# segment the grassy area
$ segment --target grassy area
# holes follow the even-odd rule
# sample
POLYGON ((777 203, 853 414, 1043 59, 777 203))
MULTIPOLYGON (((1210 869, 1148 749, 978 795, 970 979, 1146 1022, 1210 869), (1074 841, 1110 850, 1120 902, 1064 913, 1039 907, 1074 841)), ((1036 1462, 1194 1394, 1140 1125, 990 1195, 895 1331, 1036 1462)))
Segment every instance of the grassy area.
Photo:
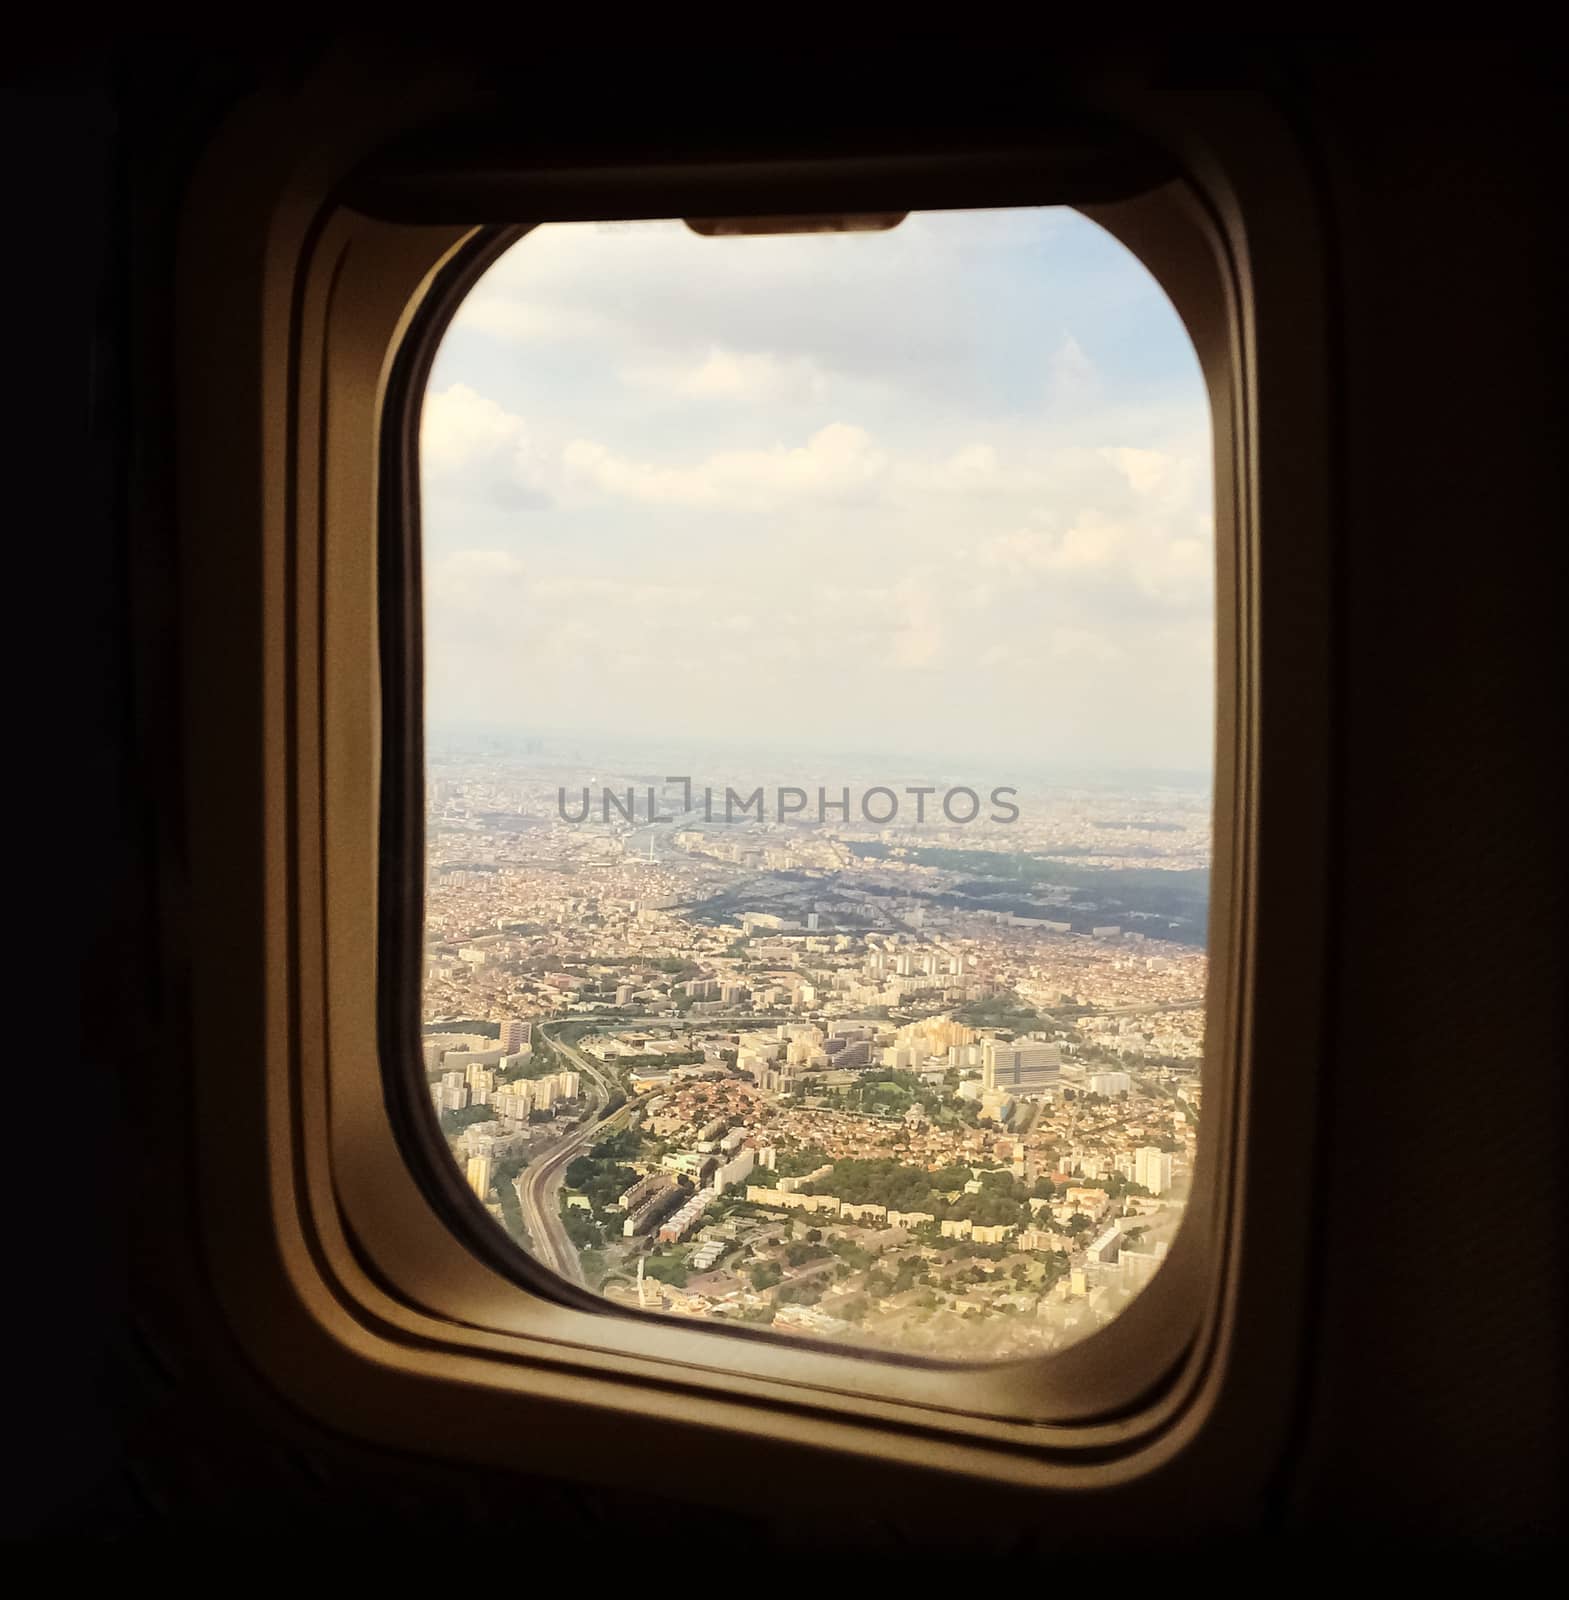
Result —
POLYGON ((506 1228, 510 1236, 521 1245, 526 1245, 528 1240, 514 1183, 515 1178, 527 1164, 525 1159, 513 1158, 499 1164, 493 1176, 506 1228))

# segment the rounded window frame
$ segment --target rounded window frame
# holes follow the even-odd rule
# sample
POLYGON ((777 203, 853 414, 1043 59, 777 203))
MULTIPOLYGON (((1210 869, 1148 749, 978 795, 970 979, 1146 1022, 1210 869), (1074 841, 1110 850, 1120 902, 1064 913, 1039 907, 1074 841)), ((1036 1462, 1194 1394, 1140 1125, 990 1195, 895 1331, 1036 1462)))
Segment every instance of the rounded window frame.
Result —
MULTIPOLYGON (((1148 200, 1081 208, 1128 244, 1169 292, 1190 330, 1210 384, 1216 459, 1217 622, 1216 861, 1211 928, 1210 1037, 1204 1077, 1207 1126, 1187 1222, 1157 1280, 1109 1327, 1058 1355, 992 1365, 927 1364, 722 1328, 568 1304, 518 1277, 525 1260, 482 1212, 456 1251, 448 1222, 479 1209, 442 1149, 456 1213, 387 1155, 410 1136, 380 1058, 379 914, 398 886, 383 876, 387 710, 398 695, 379 667, 391 617, 382 572, 392 535, 383 511, 417 484, 417 411, 408 407, 420 313, 497 240, 464 227, 382 223, 336 203, 332 182, 294 182, 293 207, 263 206, 262 334, 248 350, 261 375, 254 533, 263 573, 265 719, 259 768, 267 787, 265 947, 275 987, 263 1047, 261 1160, 205 1165, 207 1232, 221 1294, 272 1368, 330 1412, 339 1402, 254 1324, 254 1298, 228 1249, 241 1222, 262 1233, 296 1333, 359 1364, 368 1358, 460 1411, 454 1381, 529 1403, 603 1406, 627 1417, 679 1419, 785 1439, 923 1464, 1031 1483, 1127 1482, 1190 1441, 1235 1368, 1238 1276, 1258 1195, 1247 1156, 1262 1106, 1277 1129, 1307 1126, 1308 1075, 1288 1094, 1257 1080, 1259 998, 1302 986, 1259 969, 1259 795, 1286 767, 1261 755, 1258 684, 1268 641, 1259 633, 1258 264, 1227 166, 1190 158, 1187 177, 1154 214, 1148 200), (492 1237, 512 1262, 490 1262, 474 1240, 492 1237)), ((1312 581, 1297 585, 1298 625, 1279 629, 1286 669, 1313 692, 1313 614, 1325 601, 1322 495, 1297 510, 1312 581)), ((187 464, 186 516, 204 526, 234 500, 213 469, 248 444, 232 440, 228 454, 187 464)), ((1311 315, 1295 330, 1275 321, 1270 336, 1297 355, 1272 372, 1320 371, 1311 315)), ((181 434, 195 440, 223 423, 200 405, 212 379, 195 360, 181 434)), ((1321 846, 1310 794, 1298 806, 1297 877, 1321 846)), ((213 598, 233 584, 234 570, 196 558, 193 592, 213 598)), ((213 328, 223 309, 199 276, 186 329, 213 328)), ((1317 944, 1310 924, 1274 947, 1301 957, 1310 984, 1317 944)), ((201 230, 189 251, 199 268, 225 249, 201 230)), ((191 719, 198 733, 212 708, 198 695, 191 719)), ((1322 402, 1311 383, 1296 408, 1322 402)))
MULTIPOLYGON (((422 754, 419 428, 429 377, 443 339, 464 301, 501 257, 525 240, 536 224, 480 226, 443 262, 399 342, 387 377, 382 426, 383 493, 380 497, 381 654, 383 663, 381 837, 396 842, 382 850, 379 986, 380 1040, 390 1108, 401 1148, 427 1198, 473 1255, 532 1295, 597 1316, 651 1320, 682 1333, 700 1328, 764 1345, 941 1374, 954 1386, 974 1390, 964 1377, 991 1369, 1004 1380, 956 1407, 966 1414, 1005 1419, 1010 1411, 999 1388, 1013 1389, 1021 1368, 1062 1360, 1070 1351, 980 1363, 806 1340, 783 1332, 728 1323, 705 1325, 671 1315, 621 1308, 543 1268, 500 1231, 459 1172, 436 1128, 419 1062, 418 1012, 409 1002, 423 990, 424 920, 407 909, 423 902, 423 798, 425 775, 422 754)), ((1194 253, 1203 246, 1190 234, 1185 255, 1172 248, 1177 219, 1193 227, 1192 195, 1175 186, 1151 196, 1083 212, 1118 238, 1118 222, 1163 239, 1165 263, 1174 278, 1181 272, 1188 316, 1203 330, 1216 330, 1224 319, 1219 275, 1206 276, 1194 253)), ((1196 1268, 1182 1242, 1190 1218, 1186 1215, 1173 1247, 1179 1286, 1159 1297, 1160 1334, 1138 1325, 1129 1349, 1086 1363, 1092 1374, 1127 1360, 1160 1372, 1173 1368, 1198 1326, 1207 1259, 1196 1268)), ((1122 1414, 1160 1380, 1147 1378, 1112 1390, 1081 1375, 1068 1380, 1079 1391, 1075 1402, 1054 1387, 1036 1423, 1122 1414)), ((1189 1209, 1203 1225, 1214 1202, 1210 1141, 1201 1140, 1189 1209)), ((1200 354, 1212 406, 1226 389, 1223 345, 1211 336, 1200 354)), ((883 1386, 870 1377, 868 1389, 902 1399, 903 1382, 883 1386)), ((1111 1324, 1086 1337, 1097 1341, 1123 1321, 1146 1290, 1111 1324)), ((1217 684, 1216 724, 1231 723, 1217 684)), ((922 1404, 937 1405, 939 1395, 923 1384, 922 1404)), ((1204 1072, 1206 1104, 1218 1089, 1204 1072)))

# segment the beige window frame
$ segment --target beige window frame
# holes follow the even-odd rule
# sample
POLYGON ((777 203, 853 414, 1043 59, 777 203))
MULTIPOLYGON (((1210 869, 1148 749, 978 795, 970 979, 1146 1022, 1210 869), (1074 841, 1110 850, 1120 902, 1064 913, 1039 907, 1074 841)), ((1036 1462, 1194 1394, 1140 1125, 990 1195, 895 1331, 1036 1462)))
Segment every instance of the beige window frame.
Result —
MULTIPOLYGON (((338 1429, 383 1443, 636 1485, 679 1433, 683 1476, 692 1492, 742 1504, 765 1481, 787 1496, 859 1484, 873 1462, 910 1496, 953 1474, 1072 1498, 1085 1518, 1174 1514, 1173 1474, 1180 1466, 1188 1515, 1212 1474, 1259 1481, 1291 1421, 1308 1230, 1324 888, 1330 472, 1322 250, 1304 158, 1269 107, 1248 97, 1135 97, 1097 107, 1166 151, 1179 175, 1135 198, 1081 207, 1137 253, 1170 294, 1198 349, 1213 413, 1217 565, 1215 833, 1203 1129, 1188 1216, 1158 1277, 1114 1323, 1063 1353, 975 1366, 901 1360, 594 1306, 536 1281, 462 1220, 411 1164, 377 996, 385 894, 409 842, 382 839, 384 787, 407 772, 412 749, 384 747, 384 629, 413 613, 385 593, 388 519, 417 487, 414 337, 431 339, 430 306, 504 238, 494 222, 387 220, 421 199, 361 210, 353 174, 406 131, 465 103, 462 84, 405 85, 396 98, 339 71, 306 86, 292 106, 250 105, 223 134, 191 193, 182 240, 179 453, 186 734, 203 1246, 217 1296, 250 1357, 295 1404, 338 1429), (761 1477, 738 1481, 734 1451, 743 1444, 761 1477)), ((1049 163, 1023 154, 999 188, 939 170, 941 203, 1053 203, 1049 163)), ((768 211, 845 209, 831 156, 757 205, 768 211)), ((619 200, 566 184, 558 215, 674 214, 627 207, 640 182, 635 162, 617 174, 619 200)), ((921 205, 917 178, 859 174, 861 210, 921 205)), ((769 168, 741 164, 709 201, 767 191, 769 168)), ((650 208, 671 193, 649 178, 650 208)))

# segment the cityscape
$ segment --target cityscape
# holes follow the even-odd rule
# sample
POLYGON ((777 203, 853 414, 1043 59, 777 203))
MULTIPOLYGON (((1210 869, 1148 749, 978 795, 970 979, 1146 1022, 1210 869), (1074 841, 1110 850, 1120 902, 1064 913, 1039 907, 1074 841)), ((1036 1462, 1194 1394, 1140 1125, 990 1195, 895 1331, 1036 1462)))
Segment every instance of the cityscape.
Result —
POLYGON ((850 796, 846 816, 725 816, 702 799, 737 785, 691 772, 672 778, 651 748, 618 765, 610 748, 592 751, 596 784, 640 797, 634 819, 582 805, 583 751, 552 740, 436 742, 429 761, 427 945, 423 1053, 432 1102, 455 1159, 496 1223, 540 1263, 621 1307, 945 1359, 999 1359, 1058 1350, 1111 1321, 1157 1272, 1183 1219, 1200 1117, 1210 795, 1194 781, 1016 782, 1015 820, 877 825, 862 820, 858 797, 872 789, 950 791, 940 778, 787 786, 850 796))
POLYGON ((994 1361, 1063 1349, 1108 1323, 1158 1274, 1183 1223, 1202 1113, 1215 666, 1213 501, 1208 396, 1191 340, 1148 269, 1089 217, 1064 208, 912 213, 887 230, 706 238, 678 220, 534 228, 494 262, 457 311, 434 362, 421 415, 427 867, 422 1066, 451 1155, 496 1226, 546 1269, 618 1309, 939 1360, 994 1361))

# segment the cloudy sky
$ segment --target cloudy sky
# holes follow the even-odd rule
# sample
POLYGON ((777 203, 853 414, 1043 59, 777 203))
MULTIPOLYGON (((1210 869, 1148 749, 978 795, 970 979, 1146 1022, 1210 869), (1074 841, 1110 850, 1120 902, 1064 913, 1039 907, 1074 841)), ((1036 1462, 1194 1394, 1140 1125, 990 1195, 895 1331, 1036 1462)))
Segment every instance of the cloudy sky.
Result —
POLYGON ((1212 759, 1213 559, 1208 410, 1195 353, 1162 291, 1123 246, 1072 210, 916 214, 886 234, 707 239, 676 223, 550 225, 525 236, 487 275, 458 313, 431 376, 422 425, 429 716, 433 729, 777 741, 782 748, 885 750, 932 762, 947 757, 1206 772, 1212 759))

